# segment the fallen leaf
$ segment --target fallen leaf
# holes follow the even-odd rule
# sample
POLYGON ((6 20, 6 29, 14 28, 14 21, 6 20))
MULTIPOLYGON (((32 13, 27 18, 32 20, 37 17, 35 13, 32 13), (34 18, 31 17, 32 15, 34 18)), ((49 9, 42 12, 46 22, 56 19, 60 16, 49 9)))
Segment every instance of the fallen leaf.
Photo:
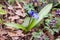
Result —
POLYGON ((22 13, 22 11, 20 10, 16 10, 15 14, 19 15, 20 16, 25 17, 26 15, 26 13, 22 13))
POLYGON ((12 30, 15 30, 15 28, 11 27, 6 27, 6 29, 14 31, 12 30))
POLYGON ((18 30, 14 32, 8 32, 8 36, 9 35, 12 37, 20 36, 24 36, 24 35, 21 30, 18 30))
POLYGON ((17 19, 16 22, 20 24, 23 23, 24 20, 22 19, 17 19))
POLYGON ((9 6, 8 9, 13 10, 13 7, 11 6, 9 6))
POLYGON ((14 21, 15 19, 19 19, 20 17, 16 15, 15 16, 11 16, 8 18, 12 20, 10 21, 14 21))

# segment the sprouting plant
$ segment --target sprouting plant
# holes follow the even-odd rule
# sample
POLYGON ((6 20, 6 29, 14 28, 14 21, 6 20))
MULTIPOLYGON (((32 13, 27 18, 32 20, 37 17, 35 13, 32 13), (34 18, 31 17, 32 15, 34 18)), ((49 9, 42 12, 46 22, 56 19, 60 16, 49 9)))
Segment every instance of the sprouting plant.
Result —
POLYGON ((39 38, 43 35, 43 31, 41 30, 40 30, 37 32, 32 33, 32 36, 35 38, 39 38))
POLYGON ((32 38, 34 38, 34 40, 49 40, 48 36, 45 35, 42 30, 40 30, 37 32, 32 33, 32 38))
MULTIPOLYGON (((51 32, 51 33, 53 36, 55 31, 56 32, 58 33, 60 29, 59 25, 60 27, 60 20, 59 22, 60 19, 57 17, 53 18, 53 15, 51 14, 50 13, 49 18, 48 17, 45 21, 46 26, 45 24, 44 28, 50 32, 51 32)), ((59 11, 57 11, 58 16, 59 15, 59 11)))
POLYGON ((32 33, 32 38, 34 38, 34 40, 37 40, 41 38, 43 34, 43 31, 41 29, 40 31, 32 33))
POLYGON ((48 15, 48 13, 51 9, 52 8, 52 4, 49 4, 45 6, 39 13, 40 14, 36 14, 34 11, 32 15, 31 13, 32 18, 31 16, 32 21, 29 21, 29 23, 25 23, 29 25, 25 27, 25 26, 21 24, 11 23, 7 22, 9 23, 2 23, 8 26, 14 27, 20 29, 24 30, 26 32, 30 31, 32 28, 36 27, 37 24, 40 23, 43 18, 47 15, 48 15), (36 16, 38 18, 36 19, 35 19, 36 16), (33 18, 33 17, 34 17, 34 18, 33 18))
POLYGON ((31 10, 34 10, 33 3, 26 4, 24 1, 24 8, 28 14, 31 10))

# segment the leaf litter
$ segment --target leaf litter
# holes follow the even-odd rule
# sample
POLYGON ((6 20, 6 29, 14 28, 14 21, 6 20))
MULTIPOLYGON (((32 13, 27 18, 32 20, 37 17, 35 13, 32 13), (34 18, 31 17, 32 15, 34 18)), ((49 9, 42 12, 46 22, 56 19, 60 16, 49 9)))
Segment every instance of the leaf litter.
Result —
MULTIPOLYGON (((1 27, 0 27, 0 40, 30 40, 31 37, 33 32, 37 32, 41 28, 37 27, 37 28, 32 29, 33 30, 26 34, 23 33, 24 31, 21 30, 20 29, 16 29, 12 27, 9 27, 4 25, 1 25, 1 27)), ((24 19, 26 17, 26 13, 23 7, 21 6, 21 4, 18 3, 16 0, 16 4, 13 6, 6 2, 4 3, 7 4, 5 5, 6 7, 4 8, 4 10, 7 10, 7 14, 4 15, 2 15, 5 22, 15 22, 16 23, 22 24, 24 22, 24 19), (7 5, 7 6, 6 5, 7 5), (21 17, 22 17, 22 18, 21 17)), ((54 36, 49 33, 49 32, 46 31, 41 38, 41 40, 43 40, 48 35, 50 37, 51 40, 54 40, 54 36), (46 34, 48 34, 46 35, 46 34)), ((43 31, 45 31, 44 29, 43 31)), ((33 38, 33 40, 35 39, 33 38)), ((28 0, 29 1, 29 0, 28 0)), ((28 2, 27 2, 28 3, 28 2)), ((40 40, 40 39, 39 39, 40 40)))

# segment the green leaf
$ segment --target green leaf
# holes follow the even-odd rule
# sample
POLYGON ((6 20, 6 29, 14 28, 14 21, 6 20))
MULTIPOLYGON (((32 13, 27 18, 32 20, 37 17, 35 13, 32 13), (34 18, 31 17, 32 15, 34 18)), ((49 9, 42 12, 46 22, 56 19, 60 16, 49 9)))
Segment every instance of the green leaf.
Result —
POLYGON ((54 33, 54 31, 48 26, 43 27, 50 32, 51 32, 52 36, 54 33))
POLYGON ((53 31, 58 33, 59 31, 59 29, 53 29, 53 31))
POLYGON ((47 15, 48 15, 48 13, 51 9, 52 8, 52 4, 49 4, 45 6, 39 13, 39 19, 35 20, 37 19, 33 19, 32 23, 29 25, 28 30, 30 30, 35 26, 47 15))
POLYGON ((24 19, 24 23, 21 25, 25 25, 23 26, 28 27, 30 19, 31 18, 27 17, 24 19))
POLYGON ((29 11, 34 10, 33 3, 28 4, 24 3, 24 10, 25 8, 27 12, 31 12, 29 11))
POLYGON ((27 29, 22 25, 14 23, 8 23, 10 22, 6 23, 3 23, 6 25, 12 27, 19 29, 21 29, 25 31, 27 29))
POLYGON ((43 35, 43 31, 41 30, 37 31, 39 32, 33 32, 32 35, 34 38, 39 38, 43 35))
POLYGON ((1 4, 0 5, 0 14, 7 14, 6 10, 2 9, 2 7, 6 7, 1 4))
POLYGON ((47 35, 44 40, 49 40, 49 37, 47 35))
POLYGON ((3 21, 4 20, 0 19, 0 23, 3 23, 3 21))
POLYGON ((9 4, 14 4, 15 0, 8 0, 9 4))
POLYGON ((2 7, 6 7, 4 5, 0 4, 0 9, 2 9, 2 7))
POLYGON ((3 14, 1 15, 6 14, 7 14, 6 10, 0 9, 0 14, 3 14))
POLYGON ((18 2, 23 2, 25 0, 18 0, 18 2))

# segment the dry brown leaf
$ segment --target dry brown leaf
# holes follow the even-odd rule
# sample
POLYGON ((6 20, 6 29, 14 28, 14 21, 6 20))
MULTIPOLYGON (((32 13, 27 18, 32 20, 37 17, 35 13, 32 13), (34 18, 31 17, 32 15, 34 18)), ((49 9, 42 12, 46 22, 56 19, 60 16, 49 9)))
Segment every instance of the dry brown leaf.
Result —
POLYGON ((2 34, 7 34, 7 31, 6 31, 2 29, 0 29, 0 36, 4 35, 2 34))
POLYGON ((8 13, 11 15, 16 15, 10 11, 8 13))
POLYGON ((8 9, 13 10, 13 7, 11 6, 9 6, 8 9))
POLYGON ((18 15, 24 17, 26 16, 25 10, 24 9, 18 1, 19 0, 15 0, 17 5, 20 7, 20 10, 17 10, 16 13, 18 15))
POLYGON ((25 17, 26 15, 26 13, 22 13, 23 9, 22 11, 20 10, 16 10, 15 14, 16 14, 20 16, 25 17))
POLYGON ((23 19, 17 19, 16 22, 21 24, 22 22, 23 24, 23 19))
POLYGON ((11 32, 8 32, 8 35, 12 37, 20 36, 24 36, 21 30, 16 30, 18 31, 13 32, 15 31, 11 32))
POLYGON ((20 38, 18 37, 12 37, 12 40, 18 40, 20 38))
POLYGON ((0 40, 5 40, 5 38, 1 37, 0 36, 0 40))
POLYGON ((5 28, 12 31, 16 29, 12 27, 11 27, 7 27, 5 28))
POLYGON ((19 19, 20 17, 16 15, 15 16, 11 16, 8 18, 12 20, 10 21, 14 21, 15 19, 19 19))

